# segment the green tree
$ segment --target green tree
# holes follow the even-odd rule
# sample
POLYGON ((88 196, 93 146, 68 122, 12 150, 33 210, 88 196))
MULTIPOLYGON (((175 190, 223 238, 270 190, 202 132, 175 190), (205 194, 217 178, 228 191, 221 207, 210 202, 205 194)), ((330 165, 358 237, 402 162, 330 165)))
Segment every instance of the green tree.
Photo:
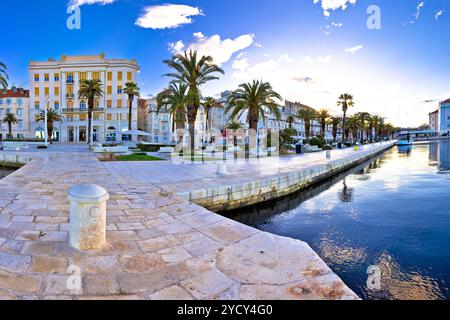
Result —
POLYGON ((311 109, 301 109, 298 113, 297 117, 302 120, 303 120, 305 128, 305 132, 306 140, 309 142, 311 136, 311 132, 312 122, 317 119, 317 113, 315 110, 311 109))
POLYGON ((296 141, 294 137, 297 133, 296 130, 287 128, 289 129, 280 130, 280 153, 282 154, 286 154, 291 150, 293 149, 293 145, 297 142, 296 141))
POLYGON ((351 133, 352 137, 353 142, 357 141, 358 136, 358 132, 360 125, 359 120, 356 116, 352 116, 347 119, 347 124, 345 134, 345 140, 349 140, 348 139, 351 133))
POLYGON ((370 120, 370 114, 366 112, 360 112, 353 115, 356 117, 357 121, 358 130, 360 135, 360 141, 362 145, 364 142, 364 133, 368 134, 368 124, 370 120))
MULTIPOLYGON (((244 127, 244 126, 241 122, 233 120, 232 120, 227 124, 226 129, 235 131, 234 132, 233 135, 233 139, 234 147, 238 146, 237 145, 237 141, 238 137, 237 135, 238 131, 243 129, 244 127)), ((237 152, 235 147, 235 149, 235 156, 237 152)))
POLYGON ((15 115, 12 113, 10 112, 6 114, 3 119, 2 122, 7 124, 8 126, 8 138, 11 139, 13 138, 12 133, 12 125, 18 124, 17 123, 17 119, 15 115))
POLYGON ((321 128, 321 134, 323 139, 325 139, 325 136, 326 126, 328 122, 328 120, 331 116, 328 110, 326 109, 320 109, 317 114, 317 118, 320 124, 321 128))
POLYGON ((187 115, 189 127, 191 150, 191 159, 193 163, 195 160, 195 124, 200 104, 200 98, 201 96, 200 87, 208 82, 219 79, 218 74, 224 74, 225 72, 218 66, 213 63, 213 58, 210 56, 203 56, 198 60, 197 52, 191 50, 188 52, 184 52, 184 54, 176 54, 169 60, 164 60, 164 63, 174 71, 165 75, 172 78, 176 82, 184 83, 188 88, 187 98, 188 96, 187 115))
POLYGON ((135 97, 139 97, 140 93, 140 90, 138 86, 135 82, 127 82, 125 85, 124 92, 128 97, 129 116, 128 119, 128 128, 131 132, 132 128, 132 117, 133 113, 132 111, 134 99, 135 97))
POLYGON ((172 118, 172 132, 177 131, 177 139, 178 143, 182 143, 183 141, 186 122, 186 110, 188 102, 188 96, 187 98, 188 88, 186 84, 180 83, 171 83, 169 87, 157 95, 157 112, 160 112, 164 107, 172 118))
POLYGON ((342 123, 343 132, 346 132, 346 128, 347 114, 348 108, 354 106, 354 100, 353 102, 354 97, 350 94, 346 93, 340 95, 339 100, 337 103, 337 105, 342 107, 343 114, 342 123))
POLYGON ((291 129, 292 129, 293 124, 295 121, 295 117, 291 116, 288 116, 286 120, 286 121, 288 124, 288 128, 291 129))
POLYGON ((282 100, 281 95, 274 91, 270 83, 257 80, 255 80, 251 83, 245 83, 240 85, 238 89, 232 92, 228 100, 228 106, 226 110, 227 114, 231 112, 230 117, 232 119, 240 119, 244 112, 247 112, 247 122, 249 126, 249 144, 246 148, 246 157, 249 157, 250 146, 256 146, 257 142, 256 140, 258 125, 260 118, 264 124, 267 116, 266 112, 274 115, 278 121, 281 117, 281 116, 276 99, 282 100))
MULTIPOLYGON (((50 139, 50 143, 52 143, 52 138, 54 126, 55 121, 56 122, 61 122, 62 124, 62 117, 57 111, 57 110, 49 108, 48 110, 47 108, 47 135, 50 139)), ((37 114, 36 113, 35 120, 37 122, 45 122, 45 112, 44 110, 37 114)))
POLYGON ((278 108, 278 104, 275 99, 282 100, 281 95, 274 91, 269 83, 255 80, 251 83, 245 83, 240 85, 238 89, 232 92, 229 98, 229 105, 226 110, 226 114, 231 111, 230 119, 239 119, 246 110, 247 112, 247 120, 250 130, 257 131, 260 118, 265 124, 266 118, 266 110, 273 114, 278 120, 282 117, 278 108))
POLYGON ((79 99, 83 99, 87 100, 88 104, 88 144, 91 144, 92 120, 92 116, 94 109, 95 100, 100 98, 104 95, 103 86, 101 80, 81 80, 78 93, 79 99))
POLYGON ((5 64, 1 62, 0 63, 0 87, 4 89, 5 91, 8 87, 8 82, 9 78, 7 72, 6 73, 7 68, 5 64))
POLYGON ((332 127, 333 142, 336 142, 337 138, 337 134, 338 132, 339 126, 342 122, 342 118, 340 117, 331 117, 328 122, 332 127))

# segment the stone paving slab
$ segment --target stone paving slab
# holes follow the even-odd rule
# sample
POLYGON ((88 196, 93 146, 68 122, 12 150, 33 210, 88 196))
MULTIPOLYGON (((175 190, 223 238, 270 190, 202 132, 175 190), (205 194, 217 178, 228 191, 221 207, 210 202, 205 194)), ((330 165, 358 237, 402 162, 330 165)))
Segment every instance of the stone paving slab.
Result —
MULTIPOLYGON (((147 163, 145 168, 133 163, 122 165, 101 163, 88 152, 54 152, 21 154, 33 158, 26 166, 0 181, 0 299, 199 299, 358 299, 306 243, 265 233, 220 216, 167 191, 150 175, 159 170, 159 177, 164 176, 160 164, 153 168, 154 163, 147 163), (111 194, 111 200, 107 202, 108 246, 98 252, 79 252, 68 245, 68 207, 67 191, 73 184, 92 183, 101 185, 111 194), (72 286, 77 283, 76 271, 80 271, 80 288, 72 286)), ((166 172, 170 179, 176 179, 173 168, 166 172)), ((179 177, 186 171, 178 171, 179 177)))

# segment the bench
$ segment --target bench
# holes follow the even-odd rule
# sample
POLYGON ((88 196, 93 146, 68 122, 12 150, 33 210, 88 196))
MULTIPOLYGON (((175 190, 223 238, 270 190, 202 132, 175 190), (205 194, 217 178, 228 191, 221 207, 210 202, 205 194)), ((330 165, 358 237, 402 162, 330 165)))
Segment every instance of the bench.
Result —
POLYGON ((172 154, 174 152, 175 148, 171 147, 162 147, 159 149, 159 153, 165 153, 172 154))

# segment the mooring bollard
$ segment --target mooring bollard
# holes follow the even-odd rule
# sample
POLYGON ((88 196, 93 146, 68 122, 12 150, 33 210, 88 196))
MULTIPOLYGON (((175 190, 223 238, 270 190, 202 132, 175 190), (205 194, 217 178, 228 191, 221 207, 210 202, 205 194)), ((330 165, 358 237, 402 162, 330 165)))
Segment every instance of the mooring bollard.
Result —
POLYGON ((226 175, 227 173, 227 167, 225 163, 218 163, 217 166, 217 175, 226 175))
POLYGON ((85 185, 76 185, 69 190, 68 197, 70 201, 70 245, 79 250, 98 250, 103 248, 106 244, 106 202, 109 198, 108 192, 100 186, 91 184, 85 185))

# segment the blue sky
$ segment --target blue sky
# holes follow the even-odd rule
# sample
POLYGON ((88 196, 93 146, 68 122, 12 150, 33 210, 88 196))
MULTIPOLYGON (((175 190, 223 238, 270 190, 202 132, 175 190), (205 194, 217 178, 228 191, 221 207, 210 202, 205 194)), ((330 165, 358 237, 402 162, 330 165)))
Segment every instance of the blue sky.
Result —
POLYGON ((269 81, 286 99, 300 101, 316 108, 325 107, 337 113, 336 101, 339 94, 348 91, 354 95, 357 103, 354 112, 367 111, 383 115, 398 125, 418 125, 427 122, 427 113, 436 109, 439 99, 450 97, 450 65, 448 59, 450 48, 450 2, 446 0, 417 1, 413 0, 277 0, 200 0, 196 1, 114 0, 75 0, 81 11, 81 30, 69 30, 66 26, 68 0, 2 0, 2 38, 0 42, 0 60, 7 64, 11 82, 20 85, 28 81, 27 66, 29 60, 45 60, 50 57, 58 58, 62 55, 93 54, 104 52, 111 58, 136 58, 142 67, 139 83, 144 95, 155 94, 169 82, 161 76, 167 71, 161 60, 171 57, 172 52, 193 48, 213 56, 227 72, 221 80, 205 86, 204 93, 213 96, 226 89, 234 89, 238 84, 255 78, 269 81), (369 5, 378 5, 381 10, 381 30, 368 30, 366 23, 369 16, 366 12, 369 5))

